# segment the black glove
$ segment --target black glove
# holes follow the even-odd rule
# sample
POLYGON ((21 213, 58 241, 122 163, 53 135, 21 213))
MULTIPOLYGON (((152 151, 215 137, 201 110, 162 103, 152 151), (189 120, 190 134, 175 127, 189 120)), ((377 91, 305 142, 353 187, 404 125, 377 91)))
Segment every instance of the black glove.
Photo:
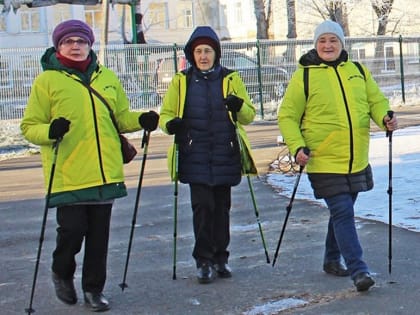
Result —
POLYGON ((178 117, 175 118, 171 120, 166 123, 166 127, 170 135, 179 133, 184 130, 185 130, 186 126, 184 120, 178 117))
POLYGON ((227 109, 233 113, 235 112, 239 112, 241 108, 243 103, 243 99, 240 98, 232 94, 230 96, 229 94, 225 100, 224 99, 227 109))
POLYGON ((152 131, 156 129, 158 125, 159 117, 159 116, 156 112, 152 111, 148 111, 150 112, 146 112, 139 116, 139 123, 142 128, 148 131, 152 131))
POLYGON ((55 140, 62 138, 69 130, 70 121, 62 117, 61 117, 57 119, 54 119, 50 125, 49 132, 49 139, 57 139, 55 140))

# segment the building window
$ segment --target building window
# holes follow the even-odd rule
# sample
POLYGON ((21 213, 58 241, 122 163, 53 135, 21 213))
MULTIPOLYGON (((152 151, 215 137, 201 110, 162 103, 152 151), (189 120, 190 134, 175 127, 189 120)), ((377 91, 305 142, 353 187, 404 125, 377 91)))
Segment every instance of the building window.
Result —
POLYGON ((0 14, 0 33, 2 32, 6 32, 6 14, 0 14))
POLYGON ((91 26, 93 30, 103 29, 102 28, 102 15, 101 6, 85 6, 85 20, 87 24, 91 26))
POLYGON ((20 12, 20 28, 21 32, 39 32, 40 30, 40 15, 38 10, 33 9, 27 10, 21 9, 20 12))
POLYGON ((243 18, 242 17, 242 6, 240 2, 236 2, 234 6, 234 21, 236 25, 241 25, 242 23, 243 18))
POLYGON ((194 6, 193 1, 183 0, 185 1, 179 1, 179 5, 176 8, 176 24, 178 28, 184 28, 189 29, 193 28, 195 23, 194 10, 194 6))
POLYGON ((184 9, 183 12, 184 20, 183 27, 188 28, 193 28, 193 17, 192 10, 190 9, 184 9))
POLYGON ((220 5, 219 10, 220 24, 220 28, 226 27, 227 25, 227 9, 226 5, 220 5))
POLYGON ((167 15, 168 17, 168 10, 167 3, 154 3, 149 5, 148 11, 146 15, 145 16, 146 21, 147 19, 147 24, 160 29, 167 29, 169 28, 167 15))
POLYGON ((408 59, 408 63, 419 63, 420 61, 420 42, 412 42, 407 44, 407 57, 404 58, 408 59))
POLYGON ((385 58, 384 71, 387 72, 394 72, 396 69, 395 59, 394 55, 394 51, 393 46, 386 46, 384 47, 385 51, 385 58))
POLYGON ((363 62, 366 58, 366 51, 364 45, 365 44, 356 43, 351 46, 351 57, 353 60, 357 60, 361 62, 363 62))

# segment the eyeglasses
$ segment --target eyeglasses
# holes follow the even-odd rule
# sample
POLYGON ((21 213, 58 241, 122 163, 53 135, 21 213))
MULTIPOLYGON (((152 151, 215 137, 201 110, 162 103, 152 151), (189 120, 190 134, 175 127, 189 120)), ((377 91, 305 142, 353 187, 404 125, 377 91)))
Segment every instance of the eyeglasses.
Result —
POLYGON ((89 42, 84 39, 78 38, 80 39, 75 40, 70 38, 67 38, 61 42, 61 45, 68 46, 72 46, 76 43, 80 46, 85 46, 89 44, 89 42))

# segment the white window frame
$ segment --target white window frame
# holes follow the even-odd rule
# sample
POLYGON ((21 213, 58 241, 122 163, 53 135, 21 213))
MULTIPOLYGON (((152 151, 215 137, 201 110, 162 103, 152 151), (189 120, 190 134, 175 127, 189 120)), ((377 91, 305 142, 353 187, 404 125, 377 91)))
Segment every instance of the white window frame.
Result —
POLYGON ((383 55, 384 61, 383 68, 381 72, 384 73, 392 73, 396 72, 396 68, 395 51, 393 43, 384 43, 384 51, 383 55), (389 49, 389 47, 392 51, 392 55, 393 55, 392 59, 388 58, 387 55, 387 49, 389 49))
POLYGON ((29 33, 40 32, 41 30, 41 18, 39 10, 34 9, 28 10, 23 10, 21 9, 19 15, 20 13, 20 32, 25 33, 29 33), (28 27, 25 27, 24 24, 25 19, 27 19, 28 25, 28 27))
POLYGON ((237 25, 242 25, 243 23, 243 10, 242 3, 238 1, 239 2, 237 2, 233 4, 233 8, 234 24, 237 25))
POLYGON ((188 29, 192 29, 194 26, 193 12, 192 8, 186 8, 182 10, 183 16, 183 27, 188 29))
POLYGON ((410 64, 419 64, 420 62, 420 43, 418 42, 409 42, 411 43, 407 43, 407 53, 405 58, 409 60, 407 62, 410 64))

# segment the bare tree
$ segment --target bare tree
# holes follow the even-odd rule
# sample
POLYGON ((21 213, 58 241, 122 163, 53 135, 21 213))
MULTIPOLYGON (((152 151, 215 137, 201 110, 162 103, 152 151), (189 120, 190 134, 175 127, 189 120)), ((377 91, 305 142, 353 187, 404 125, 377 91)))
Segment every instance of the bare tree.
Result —
POLYGON ((254 0, 254 10, 257 22, 257 39, 269 39, 269 32, 270 20, 272 13, 272 1, 270 0, 265 1, 263 0, 254 0))
POLYGON ((287 20, 288 29, 287 38, 295 38, 297 37, 296 26, 296 13, 295 0, 286 0, 287 20))
POLYGON ((311 5, 314 10, 320 14, 323 19, 329 19, 338 23, 342 26, 345 35, 348 36, 350 35, 348 23, 348 9, 346 0, 324 0, 320 1, 316 0, 311 0, 312 4, 311 5))
MULTIPOLYGON (((288 29, 287 36, 288 39, 296 39, 297 35, 296 26, 296 11, 295 0, 286 0, 287 20, 288 29)), ((287 48, 283 55, 286 66, 290 66, 291 68, 289 71, 295 66, 296 60, 296 45, 295 41, 288 41, 287 48)))
POLYGON ((371 0, 372 6, 373 9, 378 19, 378 22, 377 35, 385 35, 390 13, 391 13, 392 7, 394 0, 371 0))
MULTIPOLYGON (((378 20, 378 24, 377 35, 385 35, 390 13, 391 13, 393 2, 393 0, 371 0, 373 10, 377 16, 378 20)), ((384 43, 380 41, 376 43, 375 52, 375 60, 374 67, 379 69, 383 66, 381 60, 387 53, 385 52, 384 43)))

